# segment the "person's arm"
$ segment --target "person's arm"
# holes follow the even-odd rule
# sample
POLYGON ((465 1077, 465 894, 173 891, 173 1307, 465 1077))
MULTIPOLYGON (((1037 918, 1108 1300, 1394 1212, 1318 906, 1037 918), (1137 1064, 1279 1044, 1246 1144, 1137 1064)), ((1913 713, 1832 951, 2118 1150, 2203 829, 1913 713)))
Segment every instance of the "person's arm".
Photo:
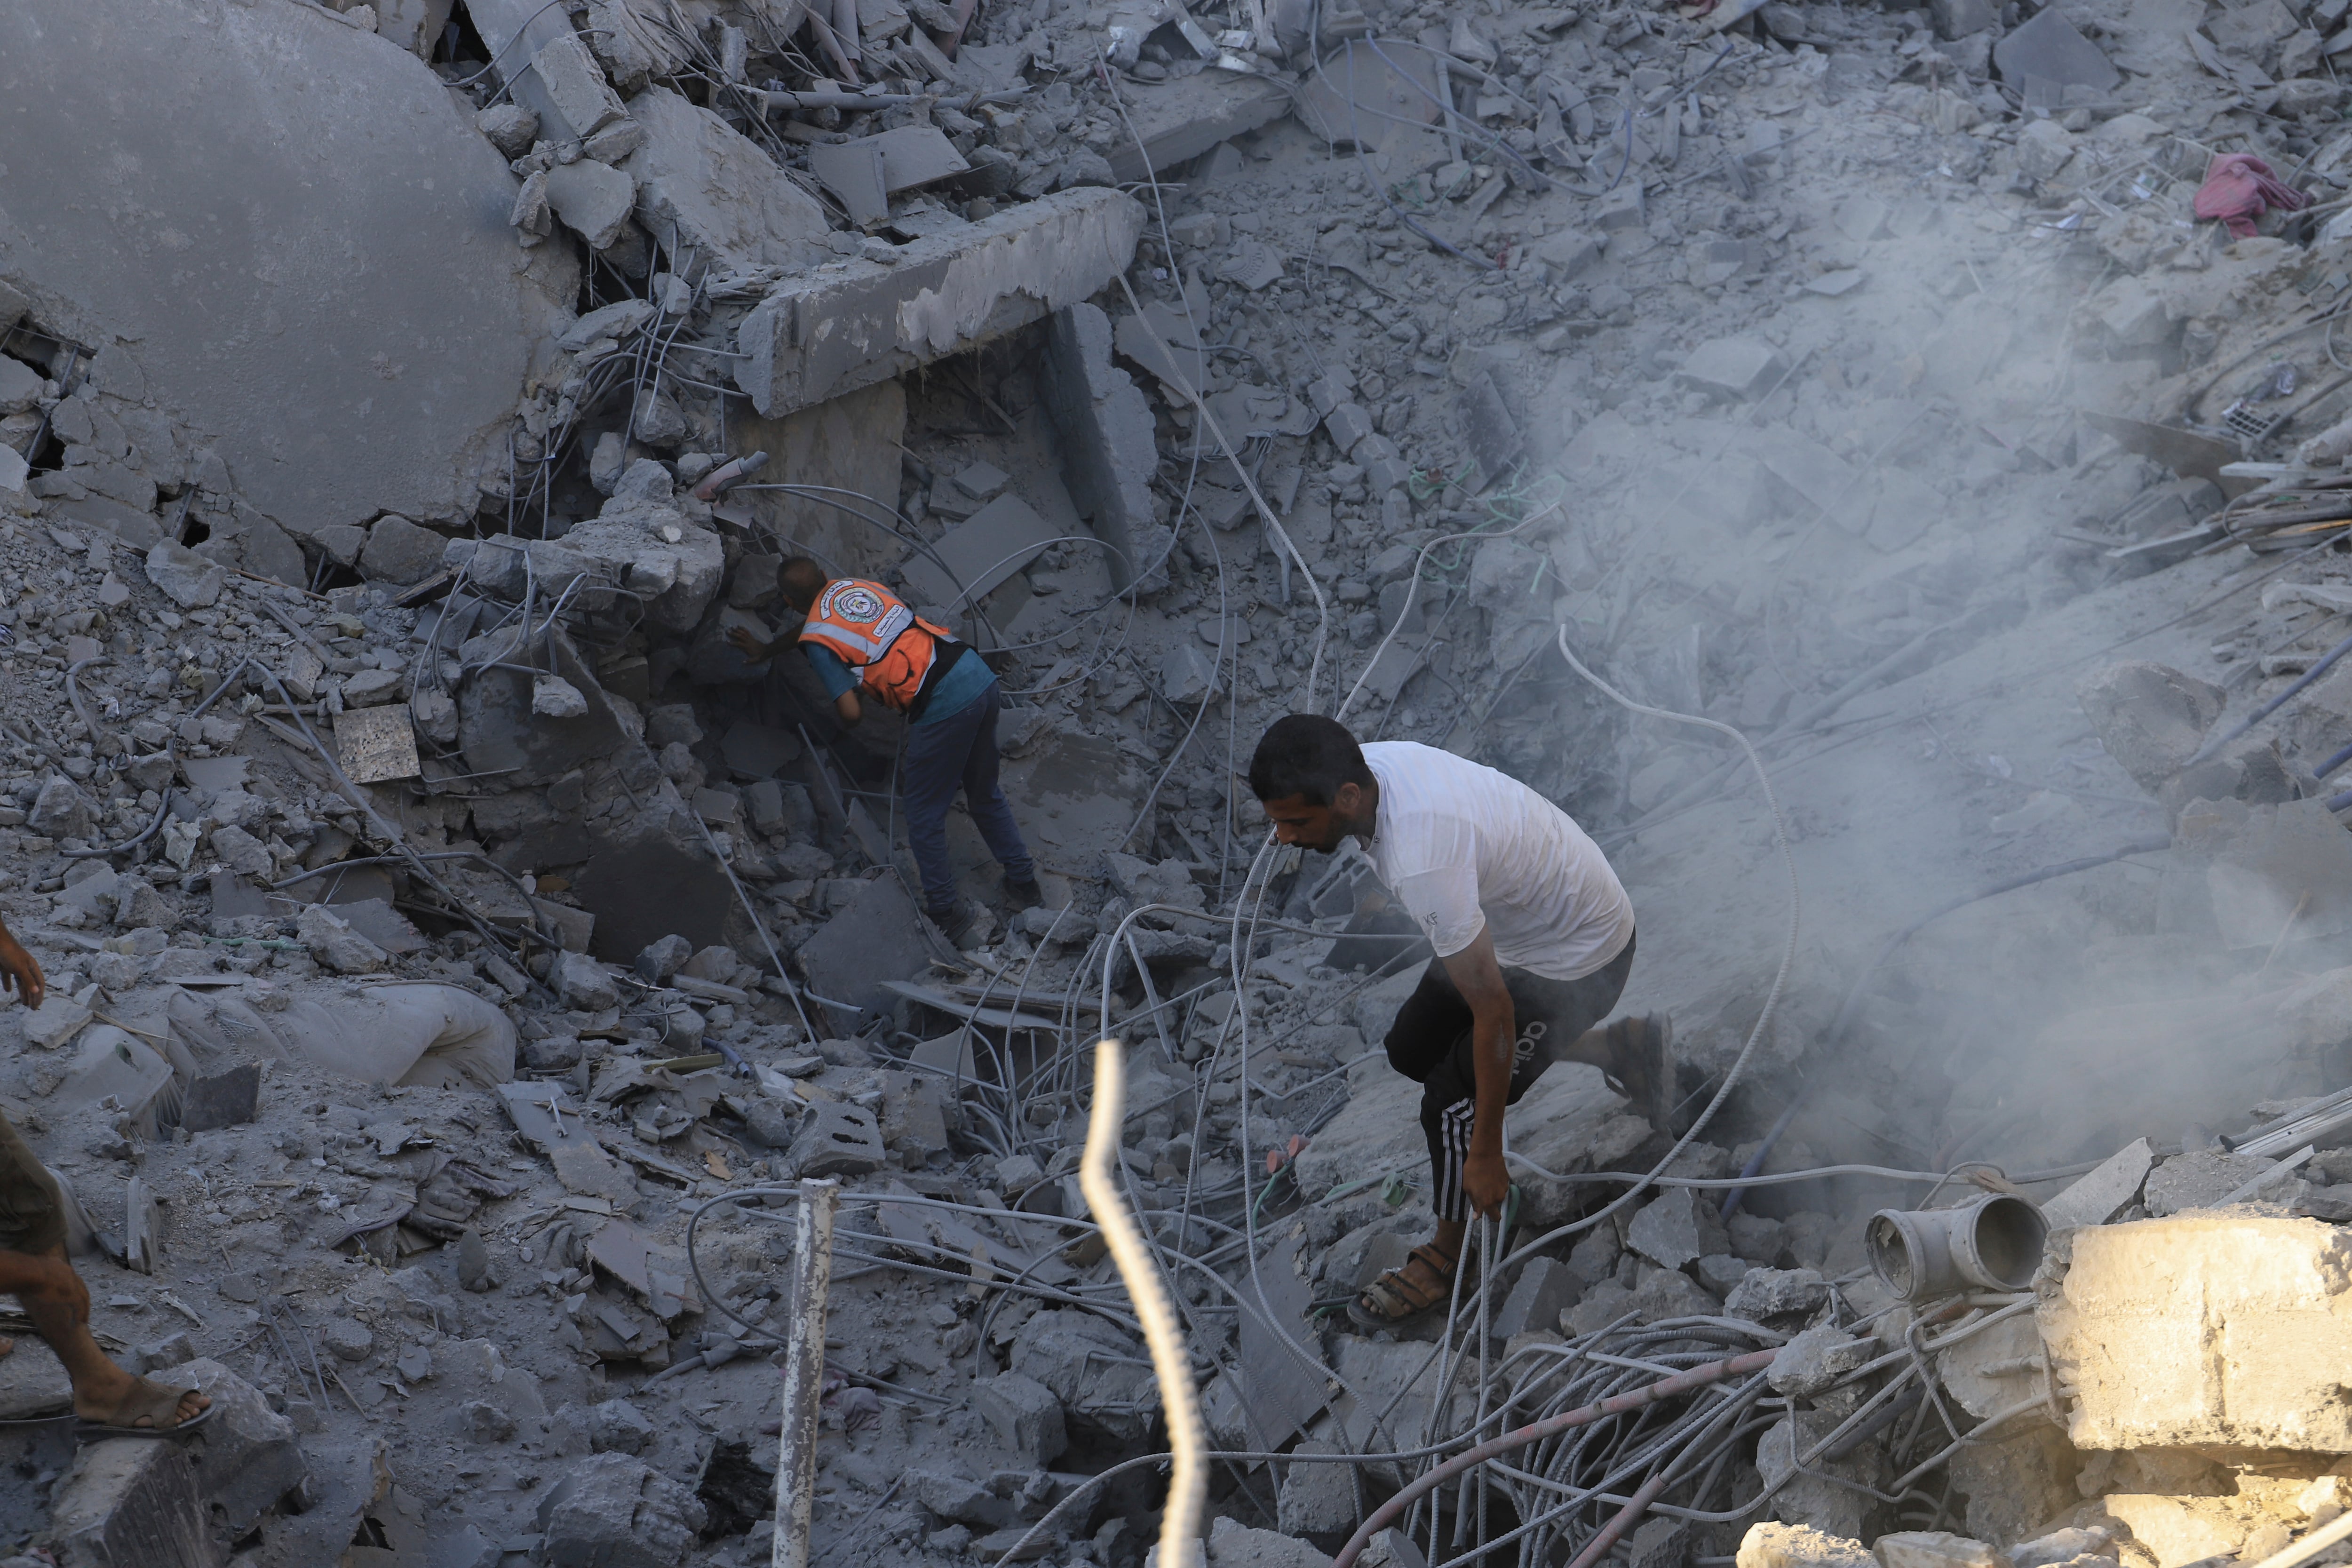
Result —
POLYGON ((818 644, 804 641, 800 645, 812 668, 833 699, 835 713, 842 724, 854 726, 862 720, 862 706, 858 694, 859 678, 834 651, 818 644))
POLYGON ((0 921, 0 994, 12 987, 28 1007, 38 1009, 45 994, 45 980, 37 963, 7 931, 4 921, 0 921))
POLYGON ((1474 1209, 1483 1216, 1497 1217, 1510 1188, 1504 1158, 1503 1126, 1507 1105, 1517 1032, 1514 1005, 1504 982, 1489 931, 1482 928, 1468 947, 1442 959, 1446 973, 1472 1010, 1475 1110, 1471 1142, 1464 1163, 1464 1189, 1474 1209))

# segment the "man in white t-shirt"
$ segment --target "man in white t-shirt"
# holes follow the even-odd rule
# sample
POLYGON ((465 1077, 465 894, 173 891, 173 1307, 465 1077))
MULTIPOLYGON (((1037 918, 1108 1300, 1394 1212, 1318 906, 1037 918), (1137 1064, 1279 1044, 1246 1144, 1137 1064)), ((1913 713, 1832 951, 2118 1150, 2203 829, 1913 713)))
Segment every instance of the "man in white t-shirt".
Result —
POLYGON ((1621 996, 1634 954, 1634 915, 1623 888, 1594 842, 1559 807, 1507 775, 1443 751, 1410 742, 1360 743, 1343 725, 1327 717, 1291 714, 1270 726, 1253 755, 1248 780, 1282 842, 1328 853, 1351 836, 1363 841, 1379 875, 1437 954, 1394 1019, 1384 1044, 1392 1066, 1424 1086, 1421 1117, 1431 1152, 1437 1236, 1373 1283, 1349 1310, 1358 1323, 1383 1327, 1447 1300, 1471 1212, 1496 1216, 1510 1191, 1503 1154, 1503 1114, 1554 1060, 1595 1064, 1657 1129, 1665 1131, 1675 1096, 1670 1025, 1663 1014, 1601 1024, 1621 996))

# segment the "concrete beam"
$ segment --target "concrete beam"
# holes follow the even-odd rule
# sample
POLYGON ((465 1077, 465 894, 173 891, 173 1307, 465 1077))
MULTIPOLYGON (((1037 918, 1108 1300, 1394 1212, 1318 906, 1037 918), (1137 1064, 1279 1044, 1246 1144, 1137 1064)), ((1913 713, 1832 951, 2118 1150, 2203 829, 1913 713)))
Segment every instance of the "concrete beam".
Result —
POLYGON ((1143 207, 1121 192, 1103 187, 1083 187, 1054 194, 982 221, 900 247, 895 266, 862 258, 833 263, 780 282, 746 319, 738 332, 737 382, 761 413, 772 417, 817 404, 984 343, 1092 295, 1129 265, 1144 222, 1143 207))

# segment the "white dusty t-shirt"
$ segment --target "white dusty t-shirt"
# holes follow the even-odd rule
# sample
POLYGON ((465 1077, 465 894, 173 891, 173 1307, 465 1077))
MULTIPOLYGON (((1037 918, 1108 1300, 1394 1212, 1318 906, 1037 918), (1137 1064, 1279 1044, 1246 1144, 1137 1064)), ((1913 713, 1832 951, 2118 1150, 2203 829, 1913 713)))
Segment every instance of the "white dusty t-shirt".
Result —
POLYGON ((1546 978, 1573 981, 1602 969, 1622 951, 1634 928, 1633 911, 1624 889, 1599 847, 1570 816, 1526 785, 1496 770, 1418 742, 1383 742, 1361 747, 1380 788, 1377 820, 1370 852, 1375 869, 1443 958, 1467 949, 1483 927, 1490 929, 1498 962, 1546 978))

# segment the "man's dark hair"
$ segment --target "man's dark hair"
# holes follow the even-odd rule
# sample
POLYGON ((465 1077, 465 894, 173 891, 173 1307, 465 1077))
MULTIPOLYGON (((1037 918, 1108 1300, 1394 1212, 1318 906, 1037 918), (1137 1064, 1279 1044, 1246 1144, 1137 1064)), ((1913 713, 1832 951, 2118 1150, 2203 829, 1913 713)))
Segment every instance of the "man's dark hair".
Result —
POLYGON ((1254 795, 1262 802, 1303 797, 1309 805, 1328 805, 1343 784, 1353 783, 1370 787, 1375 781, 1355 736, 1343 725, 1330 718, 1309 714, 1290 714, 1276 721, 1264 734, 1254 753, 1247 776, 1254 795))
POLYGON ((782 561, 776 570, 779 589, 797 606, 811 605, 822 593, 830 579, 830 574, 814 560, 805 556, 793 556, 782 561))

